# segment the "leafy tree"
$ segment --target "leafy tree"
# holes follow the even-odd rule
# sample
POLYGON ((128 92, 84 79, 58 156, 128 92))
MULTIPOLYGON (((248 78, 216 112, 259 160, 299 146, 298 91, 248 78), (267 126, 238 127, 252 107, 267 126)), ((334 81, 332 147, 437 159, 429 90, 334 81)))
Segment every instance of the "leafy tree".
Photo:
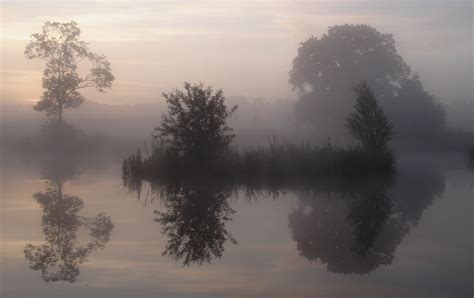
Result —
POLYGON ((41 33, 32 34, 30 41, 27 45, 25 51, 26 58, 33 59, 37 58, 46 61, 46 66, 43 73, 43 88, 45 89, 41 98, 33 108, 38 111, 45 111, 49 117, 55 117, 58 122, 62 121, 64 109, 77 107, 84 101, 84 97, 80 94, 79 90, 92 87, 102 92, 111 87, 114 77, 111 72, 110 64, 104 55, 91 52, 88 47, 88 43, 80 40, 80 30, 76 22, 71 21, 70 23, 47 22, 43 25, 41 33), (87 60, 91 65, 89 71, 84 77, 80 77, 78 73, 78 65, 82 60, 87 60))
POLYGON ((340 25, 329 27, 328 32, 319 38, 313 36, 301 43, 289 75, 289 82, 300 94, 297 109, 298 116, 305 121, 310 121, 325 129, 332 129, 341 132, 343 128, 339 119, 350 112, 352 104, 349 100, 352 88, 362 80, 367 81, 394 123, 394 127, 403 135, 414 134, 413 130, 403 124, 410 122, 420 128, 424 134, 444 127, 444 115, 438 111, 443 109, 424 89, 416 75, 412 77, 410 68, 399 54, 396 48, 395 40, 391 34, 385 34, 368 25, 360 24, 356 25, 340 25), (424 117, 410 114, 408 120, 406 110, 424 111, 424 117))
POLYGON ((361 142, 366 151, 372 154, 385 153, 388 149, 387 145, 393 136, 394 132, 391 123, 385 115, 383 111, 379 106, 376 98, 373 92, 365 81, 364 81, 354 88, 357 98, 356 96, 355 112, 351 113, 347 120, 346 126, 349 128, 351 135, 361 142))
POLYGON ((289 83, 300 92, 305 93, 315 90, 325 93, 332 93, 342 90, 348 91, 361 80, 365 80, 382 92, 388 95, 395 93, 395 87, 392 83, 400 81, 409 75, 410 69, 396 50, 394 37, 390 34, 382 34, 374 28, 368 25, 340 25, 329 27, 328 33, 319 38, 311 36, 307 41, 303 42, 298 50, 298 55, 293 61, 293 67, 290 73, 289 83))
POLYGON ((402 80, 398 93, 394 100, 385 106, 388 115, 400 115, 394 118, 397 131, 408 132, 417 137, 438 134, 444 131, 446 119, 444 108, 436 98, 425 90, 418 74, 415 73, 412 78, 402 80))
POLYGON ((237 108, 237 105, 228 110, 225 104, 225 98, 221 89, 215 92, 211 87, 204 87, 202 83, 195 85, 185 82, 183 91, 176 89, 170 93, 162 93, 168 104, 168 112, 162 116, 162 121, 160 126, 154 129, 157 133, 155 137, 160 138, 166 142, 172 152, 185 159, 194 162, 208 161, 213 158, 215 158, 229 149, 230 143, 235 136, 231 133, 232 129, 227 125, 227 120, 237 108))

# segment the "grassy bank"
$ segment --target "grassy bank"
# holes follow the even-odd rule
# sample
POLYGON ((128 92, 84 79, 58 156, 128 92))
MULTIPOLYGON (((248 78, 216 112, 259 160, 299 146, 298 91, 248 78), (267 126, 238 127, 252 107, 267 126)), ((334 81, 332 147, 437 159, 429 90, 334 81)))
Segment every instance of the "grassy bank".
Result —
POLYGON ((238 183, 251 183, 257 181, 272 181, 298 179, 309 179, 320 176, 343 177, 359 176, 379 174, 389 174, 395 172, 395 158, 390 151, 377 154, 371 154, 359 147, 339 147, 328 142, 323 145, 313 145, 308 142, 302 142, 298 144, 283 142, 279 142, 274 138, 269 141, 267 146, 244 151, 230 150, 214 159, 206 161, 201 160, 197 161, 187 160, 176 155, 163 144, 156 144, 149 150, 142 151, 138 149, 136 153, 130 155, 124 159, 122 168, 124 181, 131 181, 135 179, 153 180, 158 179, 164 180, 187 179, 204 175, 216 179, 232 180, 238 183))

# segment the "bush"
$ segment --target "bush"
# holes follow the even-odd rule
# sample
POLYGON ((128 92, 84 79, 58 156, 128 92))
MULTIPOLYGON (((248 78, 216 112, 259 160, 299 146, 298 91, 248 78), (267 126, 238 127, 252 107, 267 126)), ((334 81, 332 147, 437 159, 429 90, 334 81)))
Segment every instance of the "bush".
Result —
POLYGON ((225 98, 221 89, 215 92, 211 87, 205 88, 202 83, 195 85, 184 82, 184 90, 177 89, 170 93, 162 93, 168 104, 168 112, 162 116, 162 120, 161 125, 155 128, 155 138, 166 144, 166 149, 183 161, 189 164, 204 164, 219 158, 220 155, 226 153, 229 149, 229 145, 235 136, 232 133, 232 129, 228 126, 227 121, 237 107, 235 106, 228 110, 225 104, 225 98))

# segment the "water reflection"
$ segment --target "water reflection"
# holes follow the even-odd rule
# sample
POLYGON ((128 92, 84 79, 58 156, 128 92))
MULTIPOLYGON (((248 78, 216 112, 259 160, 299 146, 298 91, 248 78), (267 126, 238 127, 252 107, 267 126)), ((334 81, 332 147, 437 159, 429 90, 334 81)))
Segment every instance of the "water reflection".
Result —
POLYGON ((80 216, 80 212, 85 206, 81 199, 64 193, 64 185, 66 181, 79 175, 79 170, 71 158, 63 158, 55 156, 54 160, 50 159, 43 162, 42 178, 46 179, 44 192, 33 193, 33 198, 37 201, 43 210, 42 223, 45 243, 41 245, 28 244, 23 251, 31 269, 41 271, 42 279, 47 282, 62 281, 75 282, 80 273, 79 265, 85 262, 87 257, 92 251, 104 248, 114 227, 109 216, 101 213, 94 217, 80 216), (82 229, 86 231, 88 240, 84 241, 78 241, 78 235, 82 229))
MULTIPOLYGON (((298 253, 312 262, 318 261, 325 265, 329 271, 336 273, 366 274, 383 265, 390 265, 394 258, 396 249, 413 226, 417 224, 424 210, 432 203, 435 198, 444 192, 444 178, 440 171, 432 166, 417 164, 415 166, 403 169, 394 177, 366 177, 355 180, 337 179, 320 179, 312 181, 266 181, 244 184, 202 178, 198 181, 182 181, 178 182, 154 181, 150 184, 152 193, 163 202, 164 211, 155 211, 155 221, 162 225, 162 231, 167 240, 166 248, 163 254, 172 256, 176 261, 181 261, 186 265, 193 263, 201 264, 222 256, 226 241, 237 243, 225 227, 234 212, 229 201, 234 194, 241 193, 251 200, 255 198, 284 199, 289 191, 298 196, 298 204, 290 212, 288 219, 292 239, 296 242, 298 253)), ((141 193, 142 181, 123 181, 129 189, 141 193)))
POLYGON ((293 238, 296 242, 299 253, 310 261, 319 261, 327 266, 328 271, 339 273, 355 273, 360 274, 367 273, 382 265, 390 265, 393 259, 395 249, 409 230, 408 225, 401 221, 394 202, 386 195, 386 186, 366 184, 360 189, 353 189, 349 194, 339 193, 305 197, 300 198, 301 205, 293 210, 289 216, 289 225, 293 238))
POLYGON ((209 184, 191 184, 175 183, 162 187, 164 212, 155 211, 155 221, 161 223, 163 233, 167 239, 167 243, 163 255, 168 255, 172 257, 176 260, 182 261, 184 265, 188 265, 192 263, 202 264, 204 262, 209 262, 214 258, 218 258, 222 256, 224 250, 224 246, 227 240, 235 244, 235 240, 226 228, 226 223, 231 220, 231 216, 235 212, 230 206, 228 198, 231 196, 231 191, 227 189, 218 187, 213 187, 209 184))
POLYGON ((413 226, 417 224, 423 212, 444 190, 444 180, 442 174, 432 167, 418 169, 411 169, 398 175, 395 182, 372 179, 355 183, 349 191, 346 189, 315 196, 309 195, 300 195, 300 205, 289 214, 289 224, 293 238, 296 242, 299 253, 310 261, 319 261, 326 266, 330 272, 339 273, 347 273, 366 274, 382 265, 390 265, 394 258, 396 249, 413 226))
POLYGON ((347 214, 348 220, 353 227, 354 241, 353 249, 360 257, 365 257, 373 251, 375 247, 374 243, 384 226, 388 221, 392 214, 393 205, 392 201, 388 198, 384 192, 373 191, 373 192, 365 194, 356 200, 358 201, 352 205, 347 214))

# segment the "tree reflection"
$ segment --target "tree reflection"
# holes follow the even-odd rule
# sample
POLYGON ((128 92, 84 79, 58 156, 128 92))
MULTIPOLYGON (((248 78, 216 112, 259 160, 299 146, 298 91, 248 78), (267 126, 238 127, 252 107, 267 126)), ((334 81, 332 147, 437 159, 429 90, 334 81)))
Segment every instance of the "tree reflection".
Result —
POLYGON ((71 283, 75 282, 80 273, 79 265, 85 262, 88 255, 94 250, 104 248, 114 227, 109 216, 101 213, 94 217, 86 217, 78 214, 84 207, 83 201, 77 197, 64 194, 63 190, 65 181, 76 175, 79 172, 72 167, 68 167, 63 163, 59 164, 50 164, 43 169, 43 174, 47 180, 45 192, 36 192, 33 196, 43 209, 42 224, 46 243, 39 245, 27 244, 24 250, 25 257, 29 262, 29 267, 33 270, 39 270, 43 280, 47 282, 56 281, 67 281, 71 283), (89 241, 85 244, 81 244, 77 238, 81 228, 88 232, 89 241))
POLYGON ((356 253, 364 257, 368 255, 375 247, 375 241, 385 225, 389 220, 392 213, 392 209, 393 205, 392 201, 388 198, 384 192, 380 192, 374 191, 374 192, 366 194, 359 198, 347 212, 347 218, 353 227, 354 239, 354 244, 353 248, 356 253))
MULTIPOLYGON (((310 261, 319 261, 325 265, 330 272, 340 273, 367 274, 380 266, 389 265, 394 261, 395 251, 412 227, 416 226, 425 210, 444 190, 444 178, 439 170, 418 162, 409 167, 404 166, 397 174, 386 177, 366 177, 346 179, 342 178, 333 179, 322 177, 311 180, 278 180, 238 181, 214 178, 209 180, 204 173, 197 179, 173 181, 149 181, 153 195, 157 193, 163 204, 163 211, 155 211, 155 221, 161 223, 167 242, 163 254, 170 256, 186 265, 208 262, 223 255, 226 241, 236 243, 226 228, 226 224, 234 213, 229 202, 230 195, 239 192, 248 198, 267 197, 274 199, 285 197, 288 192, 295 193, 299 199, 299 205, 289 213, 289 224, 292 238, 296 242, 299 253, 310 261)), ((130 190, 140 194, 143 185, 141 178, 128 181, 124 179, 124 185, 130 190)))
POLYGON ((167 238, 167 243, 163 255, 168 255, 172 257, 176 260, 182 260, 184 265, 188 265, 192 263, 202 264, 204 262, 209 262, 214 258, 218 258, 222 256, 224 250, 224 246, 227 240, 235 244, 235 240, 226 228, 226 222, 230 220, 234 210, 230 207, 228 199, 231 194, 230 190, 223 188, 215 188, 206 183, 194 184, 183 184, 179 183, 165 186, 163 190, 164 212, 155 211, 156 216, 155 221, 160 223, 163 228, 163 233, 167 238))
POLYGON ((294 209, 289 216, 289 225, 299 253, 311 261, 319 261, 326 266, 329 271, 337 273, 347 273, 366 274, 382 265, 390 265, 394 258, 396 248, 414 225, 416 225, 424 209, 428 207, 434 199, 444 191, 444 181, 440 172, 433 169, 413 170, 401 174, 397 177, 395 185, 375 178, 355 183, 351 189, 337 190, 332 193, 326 192, 315 197, 307 196, 300 196, 301 205, 294 209))
POLYGON ((391 215, 393 211, 392 203, 384 193, 370 192, 363 196, 347 198, 335 197, 321 197, 305 202, 289 214, 289 225, 292 231, 292 237, 297 243, 298 252, 311 261, 319 260, 326 265, 329 271, 340 273, 366 273, 376 268, 380 265, 389 265, 393 257, 393 250, 400 242, 407 229, 397 225, 397 220, 391 221, 391 215), (378 237, 385 233, 387 237, 378 237))

